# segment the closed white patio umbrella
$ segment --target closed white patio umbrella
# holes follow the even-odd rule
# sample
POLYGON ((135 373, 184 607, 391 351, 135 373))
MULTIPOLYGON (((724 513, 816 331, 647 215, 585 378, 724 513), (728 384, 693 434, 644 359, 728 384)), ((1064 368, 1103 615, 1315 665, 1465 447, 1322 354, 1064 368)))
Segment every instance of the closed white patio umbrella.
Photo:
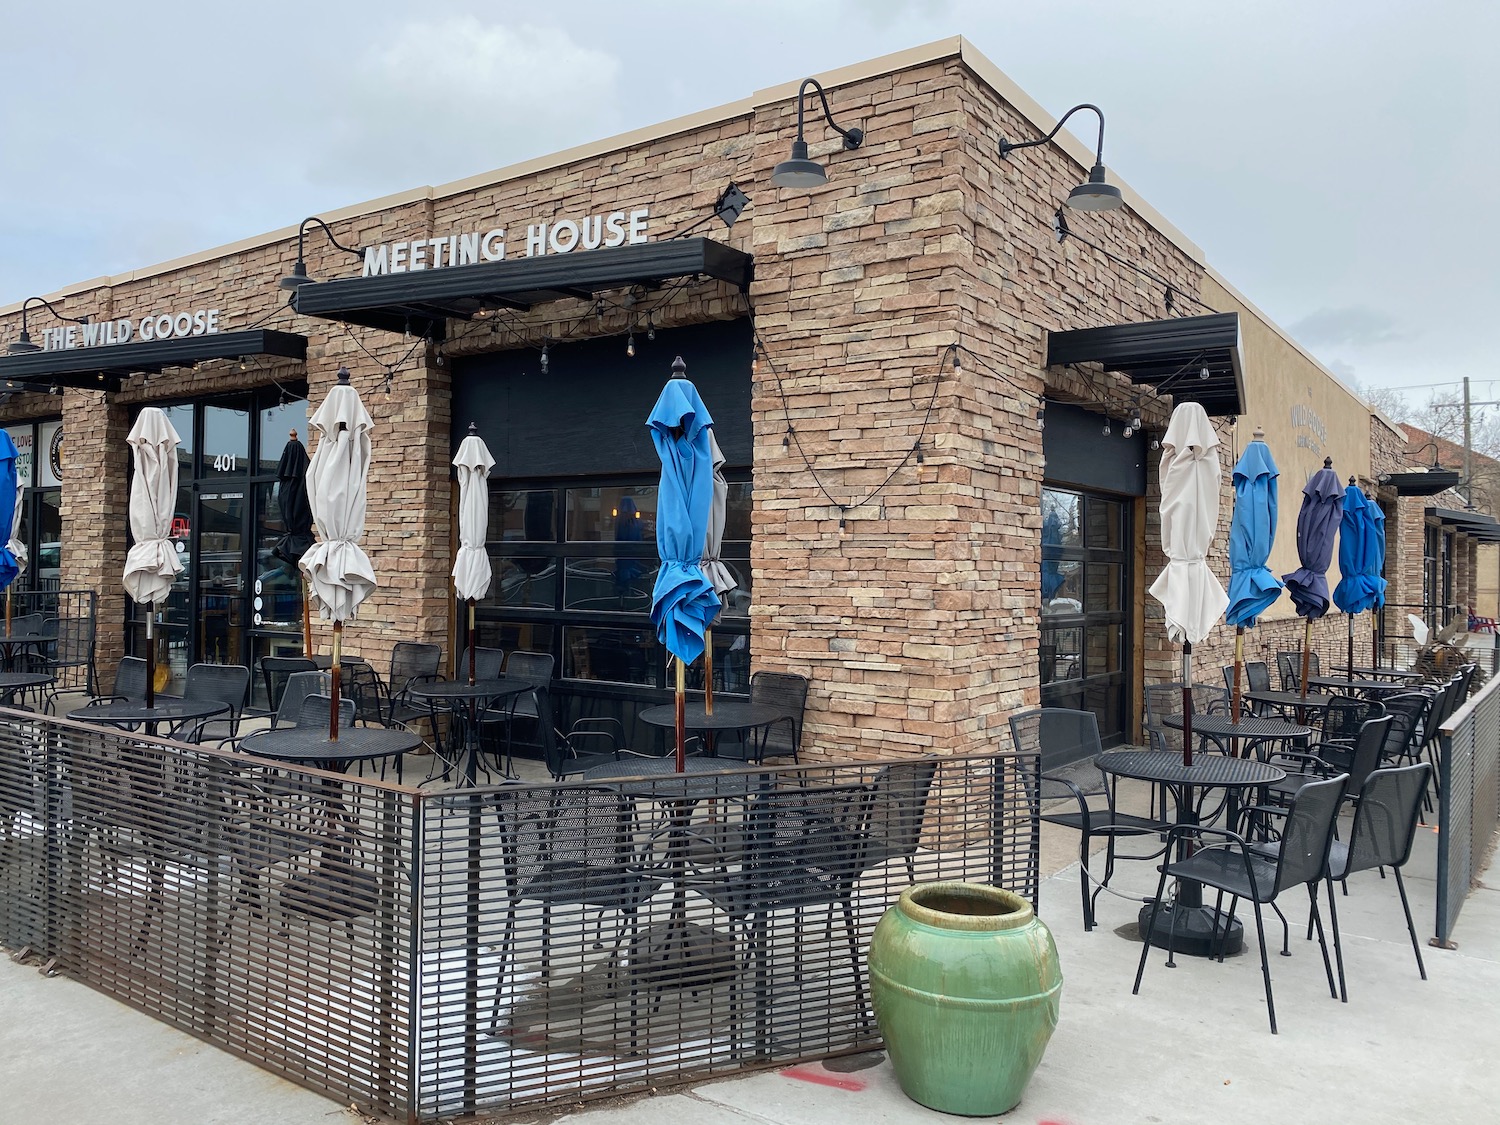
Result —
POLYGON ((487 596, 492 579, 492 569, 485 547, 487 536, 489 500, 488 475, 495 462, 472 422, 453 460, 459 485, 459 546, 452 573, 456 597, 468 603, 469 659, 468 678, 471 685, 475 682, 475 602, 487 596))
POLYGON ((337 383, 309 422, 310 431, 318 436, 307 474, 308 498, 319 539, 302 557, 299 565, 308 583, 311 602, 322 618, 334 622, 330 739, 337 740, 342 627, 378 585, 370 560, 360 545, 366 518, 368 472, 372 458, 372 420, 350 380, 350 372, 341 366, 337 383))
POLYGON ((129 524, 134 543, 127 555, 123 578, 124 588, 133 600, 148 607, 146 625, 146 707, 154 706, 155 664, 154 622, 158 605, 167 598, 182 567, 170 536, 177 495, 178 479, 177 450, 181 440, 165 413, 160 408, 148 407, 141 410, 127 438, 135 461, 129 501, 129 524))
POLYGON ((1183 645, 1184 761, 1191 766, 1192 746, 1191 717, 1192 645, 1203 641, 1228 606, 1228 596, 1205 560, 1217 525, 1221 481, 1218 454, 1219 439, 1201 404, 1187 401, 1175 407, 1163 441, 1159 472, 1161 492, 1160 510, 1162 548, 1169 562, 1148 591, 1164 606, 1169 639, 1183 645))

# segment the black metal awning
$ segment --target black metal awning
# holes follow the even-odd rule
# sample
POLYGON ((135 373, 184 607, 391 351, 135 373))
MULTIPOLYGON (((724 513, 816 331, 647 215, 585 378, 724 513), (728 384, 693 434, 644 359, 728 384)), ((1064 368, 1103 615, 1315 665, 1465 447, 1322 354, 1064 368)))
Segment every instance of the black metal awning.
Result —
POLYGON ((442 340, 448 319, 470 319, 483 308, 525 308, 560 299, 592 299, 601 292, 638 285, 653 286, 672 279, 698 275, 718 279, 746 290, 752 279, 752 256, 709 239, 691 238, 399 273, 305 284, 296 290, 293 303, 301 314, 442 340))
POLYGON ((1135 384, 1149 386, 1158 393, 1172 395, 1175 402, 1197 401, 1211 417, 1242 414, 1244 397, 1239 316, 1235 312, 1123 324, 1048 333, 1046 366, 1099 362, 1106 369, 1127 374, 1135 384))
POLYGON ((1457 486, 1461 475, 1455 470, 1442 467, 1414 468, 1400 472, 1379 474, 1378 481, 1381 485, 1392 487, 1400 496, 1432 496, 1457 486))
POLYGON ((203 362, 267 357, 305 361, 307 342, 303 335, 264 329, 257 329, 93 347, 46 350, 0 355, 0 391, 38 390, 53 386, 117 390, 126 378, 137 373, 158 373, 170 367, 191 366, 203 362))
POLYGON ((1486 543, 1500 543, 1500 522, 1483 512, 1464 510, 1456 510, 1438 507, 1430 507, 1425 510, 1427 516, 1455 529, 1459 532, 1486 543))

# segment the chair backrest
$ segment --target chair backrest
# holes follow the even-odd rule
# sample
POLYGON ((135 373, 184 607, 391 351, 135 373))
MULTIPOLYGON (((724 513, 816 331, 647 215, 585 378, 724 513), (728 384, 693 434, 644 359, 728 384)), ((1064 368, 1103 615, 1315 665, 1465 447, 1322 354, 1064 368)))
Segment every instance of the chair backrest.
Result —
POLYGON ((1321 666, 1319 654, 1315 651, 1309 651, 1308 658, 1309 677, 1317 676, 1321 676, 1321 666))
POLYGON ((771 756, 799 753, 806 702, 810 686, 808 678, 799 674, 768 671, 761 670, 752 674, 749 687, 750 702, 771 704, 783 708, 792 716, 790 724, 777 723, 766 732, 765 753, 771 756))
POLYGON ((1250 691, 1271 691, 1271 681, 1268 665, 1263 661, 1246 661, 1245 670, 1250 691))
POLYGON ((266 690, 267 708, 274 713, 278 710, 288 677, 296 672, 316 671, 316 664, 310 658, 287 656, 265 656, 259 660, 263 682, 266 690))
POLYGON ((928 797, 938 763, 934 761, 914 761, 883 766, 872 784, 873 793, 868 812, 867 830, 868 844, 864 860, 868 868, 890 859, 904 859, 915 854, 919 845, 928 797))
MULTIPOLYGON (((330 719, 332 704, 332 694, 315 693, 306 695, 300 701, 295 726, 316 728, 321 725, 326 726, 330 719)), ((353 726, 355 714, 355 700, 342 695, 339 702, 339 720, 341 728, 353 726)))
POLYGON ((1090 711, 1059 708, 1038 708, 1011 716, 1010 727, 1016 751, 1022 755, 1040 755, 1044 760, 1073 761, 1093 757, 1103 751, 1095 713, 1090 711))
POLYGON ((1423 762, 1408 766, 1375 770, 1367 777, 1359 791, 1359 801, 1349 842, 1349 858, 1346 873, 1386 866, 1402 867, 1409 858, 1425 793, 1432 773, 1431 763, 1423 762))
POLYGON ((1443 684, 1441 689, 1433 704, 1428 723, 1427 742, 1435 739, 1440 726, 1460 708, 1463 695, 1464 688, 1461 676, 1455 675, 1443 684))
POLYGON ((870 865, 869 811, 876 795, 870 785, 845 784, 768 790, 754 797, 746 817, 750 866, 757 871, 757 878, 750 881, 752 895, 777 896, 778 873, 816 872, 828 898, 837 898, 840 889, 847 890, 870 865))
POLYGON ((251 679, 250 668, 238 665, 199 663, 189 667, 183 689, 183 699, 223 702, 230 707, 230 719, 238 719, 248 702, 251 679))
POLYGON ((1281 684, 1281 690, 1286 691, 1297 690, 1300 682, 1300 652, 1278 652, 1275 657, 1281 684))
MULTIPOLYGON (((1391 715, 1368 719, 1361 727, 1355 742, 1348 769, 1347 791, 1357 793, 1363 785, 1366 778, 1380 766, 1393 730, 1396 725, 1396 718, 1391 715)), ((1403 727, 1407 720, 1405 716, 1400 716, 1403 727)))
MULTIPOLYGON (((477 647, 473 649, 474 656, 475 678, 480 680, 495 679, 502 676, 506 654, 500 649, 477 647)), ((471 650, 466 646, 461 655, 460 661, 455 670, 455 676, 467 678, 471 650)))
POLYGON ((1325 874, 1338 813, 1348 781, 1347 773, 1332 778, 1307 784, 1297 790, 1285 820, 1276 869, 1275 892, 1320 878, 1325 874))
MULTIPOLYGON (((551 681, 555 665, 555 659, 552 654, 522 650, 514 650, 505 658, 504 671, 506 676, 521 679, 539 685, 545 685, 551 681)), ((466 667, 460 671, 466 673, 466 667)))
POLYGON ((12 617, 10 631, 13 636, 27 636, 39 634, 44 630, 45 615, 40 613, 33 613, 12 617))
POLYGON ((144 700, 146 692, 147 678, 147 664, 143 658, 127 656, 121 658, 117 665, 111 694, 135 702, 144 700))
MULTIPOLYGON (((1183 748, 1182 731, 1162 725, 1165 716, 1183 713, 1183 686, 1180 682, 1145 685, 1145 701, 1148 733, 1154 748, 1180 753, 1183 748)), ((1226 689, 1208 685, 1194 684, 1189 696, 1193 714, 1227 714, 1229 693, 1226 689)), ((1200 740, 1200 746, 1213 744, 1200 740)))
POLYGON ((441 645, 404 641, 398 641, 392 648, 388 686, 392 697, 400 697, 415 679, 426 677, 436 677, 440 671, 442 656, 441 645))
POLYGON ((588 902, 606 888, 619 888, 628 871, 643 863, 648 834, 638 834, 633 801, 617 790, 601 786, 570 786, 556 789, 504 788, 484 799, 493 801, 501 827, 502 855, 507 881, 516 897, 524 897, 524 889, 535 882, 546 887, 548 898, 555 902, 588 902), (536 879, 546 871, 558 872, 557 879, 536 879))
POLYGON ((312 695, 322 693, 326 695, 332 691, 331 673, 320 671, 299 671, 288 676, 276 714, 273 720, 273 727, 298 725, 303 700, 312 695))
POLYGON ((1384 715, 1384 707, 1379 702, 1352 696, 1334 696, 1323 710, 1321 725, 1321 737, 1325 740, 1353 741, 1357 738, 1363 725, 1367 720, 1384 715))

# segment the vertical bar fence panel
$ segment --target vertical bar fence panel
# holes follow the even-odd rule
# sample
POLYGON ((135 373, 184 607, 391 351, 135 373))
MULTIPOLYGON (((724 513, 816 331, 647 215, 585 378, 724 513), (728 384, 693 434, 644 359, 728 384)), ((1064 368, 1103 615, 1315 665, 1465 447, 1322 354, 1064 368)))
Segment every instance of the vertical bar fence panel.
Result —
POLYGON ((0 943, 44 957, 51 967, 195 1036, 332 1097, 398 1117, 408 1112, 413 829, 418 792, 315 770, 284 768, 264 760, 13 711, 0 713, 0 943))
POLYGON ((878 1046, 863 962, 875 921, 913 881, 995 882, 1037 901, 1039 759, 1010 753, 797 767, 737 767, 681 777, 650 772, 586 782, 422 791, 22 712, 0 710, 0 942, 170 1024, 337 1100, 410 1122, 586 1099, 878 1046))
POLYGON ((595 1098, 742 1070, 878 1047, 865 979, 864 956, 876 920, 913 881, 996 881, 1035 901, 1037 887, 1037 760, 1004 755, 781 768, 748 768, 686 777, 650 776, 589 784, 517 785, 429 793, 423 803, 418 1109, 422 1118, 511 1109, 531 1103, 595 1098))
POLYGON ((1438 786, 1440 795, 1435 945, 1450 946, 1453 929, 1467 897, 1478 876, 1500 819, 1500 679, 1493 679, 1439 728, 1438 786))

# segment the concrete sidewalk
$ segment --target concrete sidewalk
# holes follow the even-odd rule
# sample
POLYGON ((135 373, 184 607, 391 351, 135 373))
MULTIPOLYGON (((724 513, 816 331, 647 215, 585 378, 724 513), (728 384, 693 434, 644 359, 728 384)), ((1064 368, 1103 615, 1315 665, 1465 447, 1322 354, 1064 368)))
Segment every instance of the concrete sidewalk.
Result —
MULTIPOLYGON (((1140 947, 1133 939, 1138 900, 1155 889, 1152 863, 1124 863, 1116 871, 1115 887, 1137 901, 1102 895, 1099 928, 1085 935, 1079 921, 1077 866, 1066 866, 1044 882, 1041 899, 1059 948, 1065 982, 1060 1025, 1020 1107, 1003 1120, 1016 1125, 1196 1125, 1209 1120, 1239 1125, 1358 1121, 1363 1125, 1405 1125, 1414 1120, 1477 1122, 1495 1120, 1493 1060, 1500 1056, 1500 1027, 1487 1000, 1500 996, 1500 892, 1483 885, 1470 896, 1456 932, 1456 951, 1425 946, 1434 912, 1435 834, 1428 828, 1420 833, 1407 880, 1430 980, 1419 979, 1393 883, 1370 871, 1357 877, 1339 902, 1350 994, 1347 1006, 1329 998, 1317 946, 1302 939, 1306 897, 1288 893, 1284 906, 1293 926, 1290 958, 1279 958, 1280 928, 1268 911, 1279 1036, 1269 1034, 1252 924, 1247 924, 1247 953, 1221 964, 1185 958, 1169 971, 1159 950, 1151 954, 1139 997, 1130 992, 1140 947)), ((348 1108, 287 1083, 79 985, 0 958, 0 1125, 328 1125, 362 1119, 348 1108)), ((569 1121, 570 1125, 806 1125, 853 1120, 894 1124, 956 1120, 918 1107, 902 1095, 882 1054, 776 1070, 612 1102, 517 1112, 507 1122, 569 1121)), ((1077 837, 1050 829, 1045 854, 1062 856, 1077 837)))

